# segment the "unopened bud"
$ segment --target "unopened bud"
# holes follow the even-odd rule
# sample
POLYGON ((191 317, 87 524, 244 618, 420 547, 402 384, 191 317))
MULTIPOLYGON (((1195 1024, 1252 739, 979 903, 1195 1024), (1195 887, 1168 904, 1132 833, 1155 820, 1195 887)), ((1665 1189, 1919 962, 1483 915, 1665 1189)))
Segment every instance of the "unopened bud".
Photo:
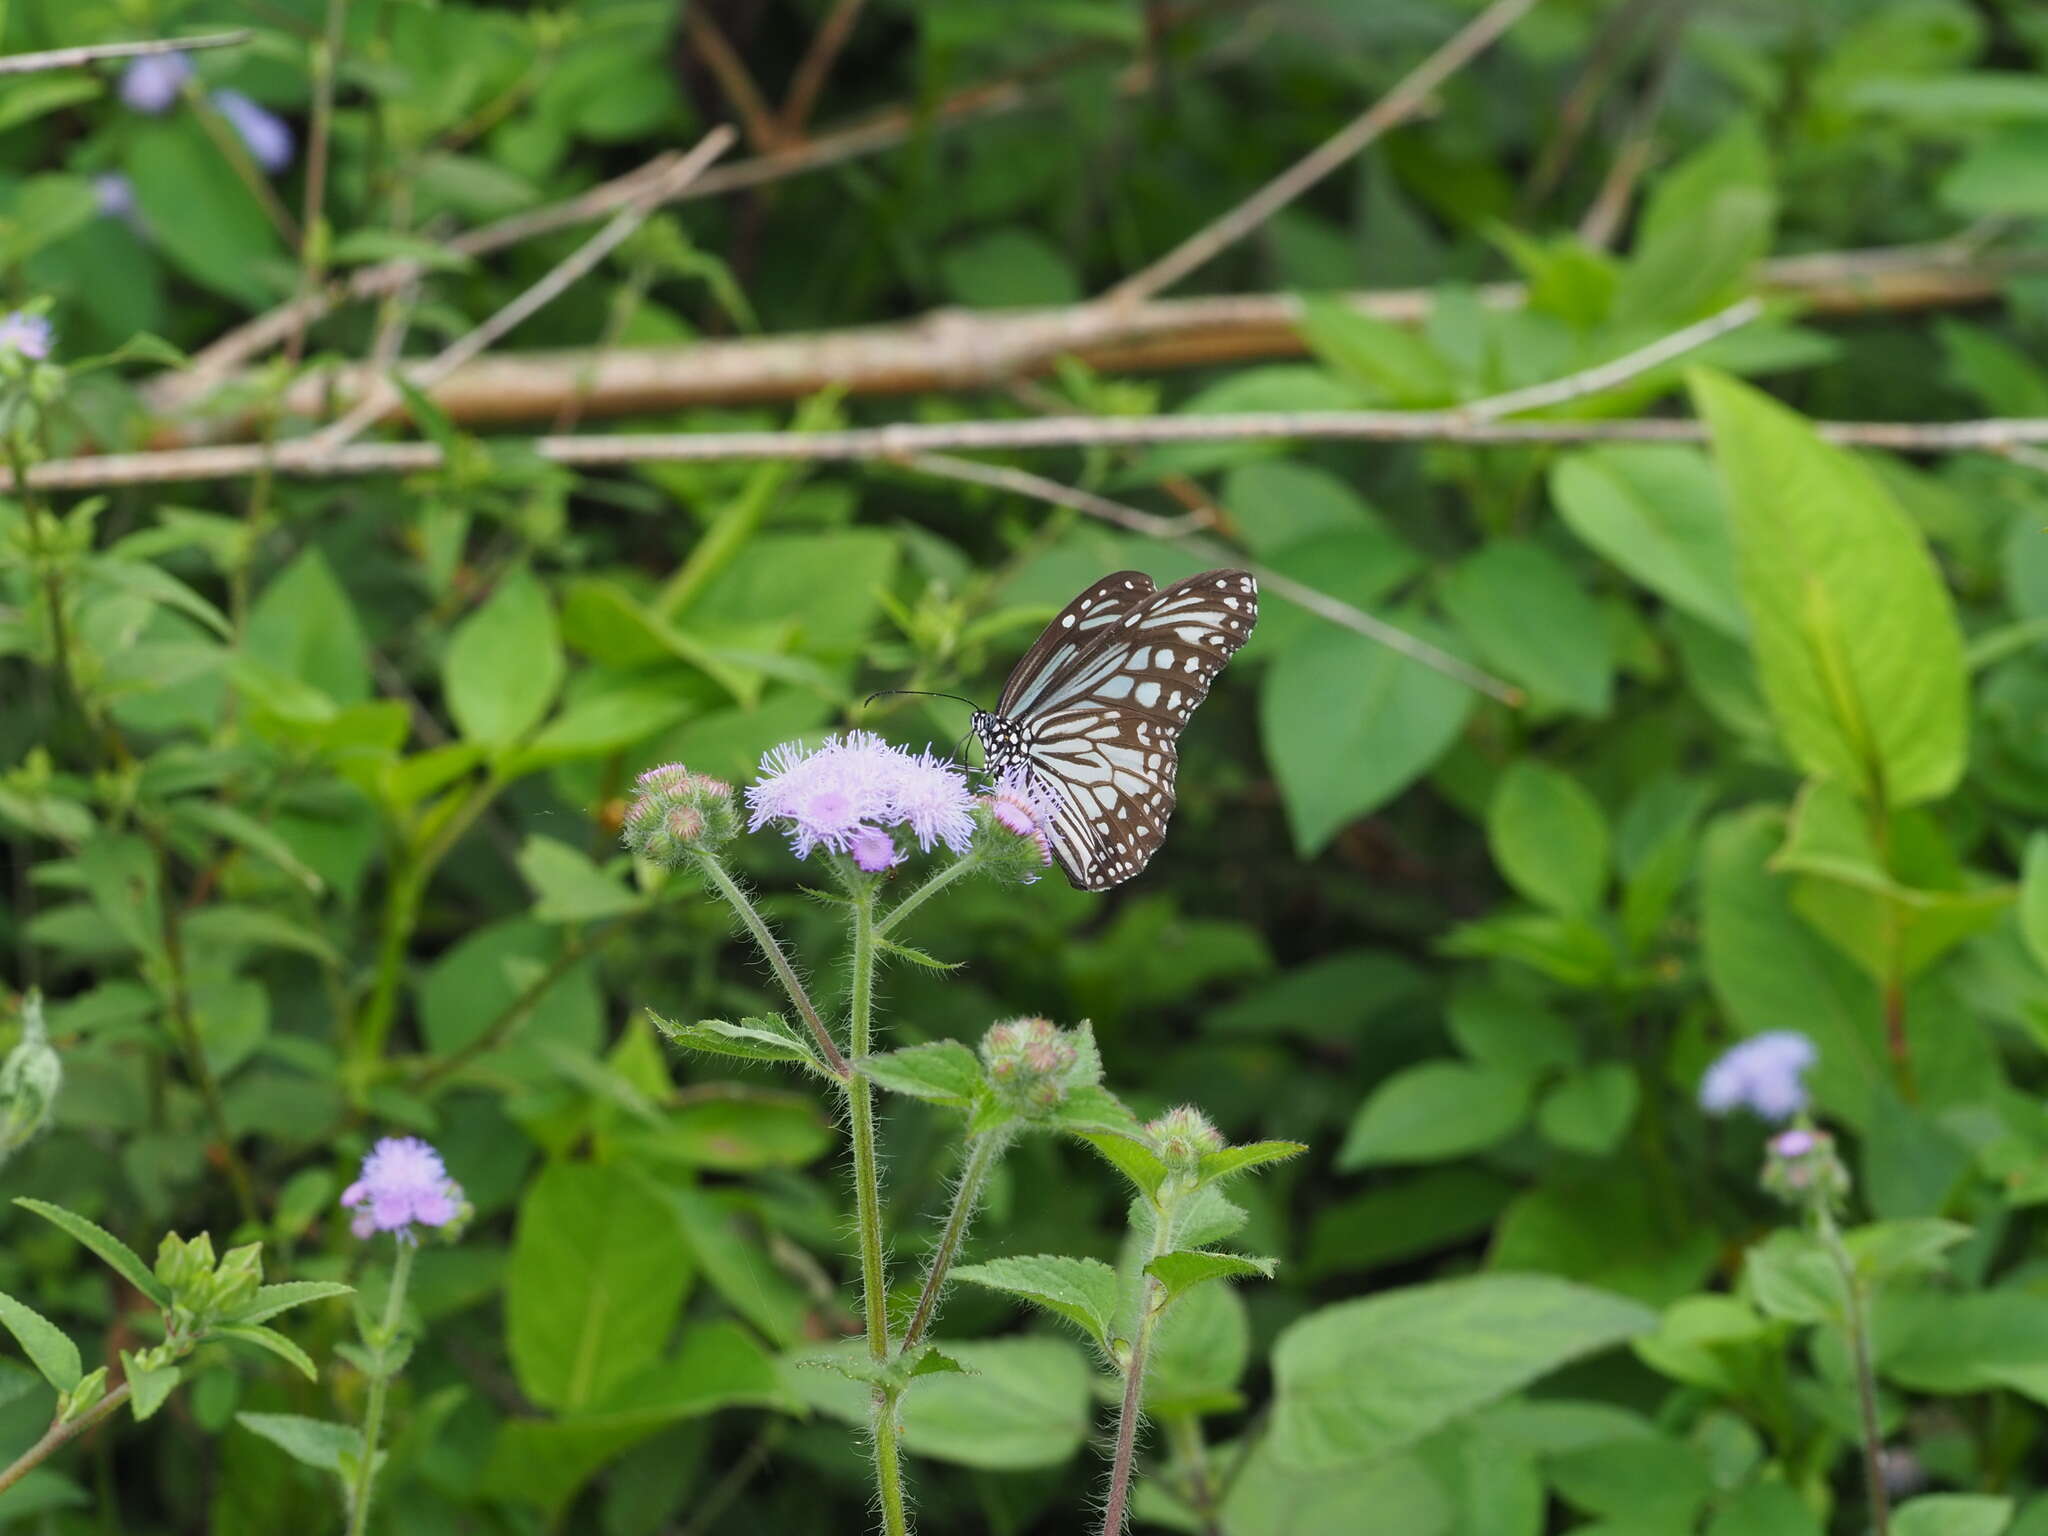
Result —
POLYGON ((1223 1149, 1226 1143, 1222 1135, 1198 1108, 1184 1105, 1168 1111, 1147 1124, 1145 1132, 1155 1151, 1171 1170, 1177 1172, 1193 1172, 1203 1156, 1223 1149))
POLYGON ((1060 1104, 1079 1079, 1083 1066, 1082 1031, 1065 1031, 1043 1018, 1032 1017, 996 1024, 986 1032, 980 1050, 989 1079, 999 1097, 1013 1108, 1027 1113, 1048 1111, 1060 1104))
POLYGON ((1833 1207, 1845 1198, 1850 1188, 1851 1178, 1837 1151, 1832 1136, 1826 1131, 1806 1126, 1796 1126, 1773 1135, 1767 1143, 1767 1157, 1760 1181, 1765 1190, 1791 1205, 1810 1206, 1819 1201, 1833 1207))
POLYGON ((738 820, 730 784, 691 772, 679 764, 667 764, 647 771, 639 777, 621 829, 622 840, 633 853, 652 862, 673 867, 693 853, 712 852, 738 834, 738 820))

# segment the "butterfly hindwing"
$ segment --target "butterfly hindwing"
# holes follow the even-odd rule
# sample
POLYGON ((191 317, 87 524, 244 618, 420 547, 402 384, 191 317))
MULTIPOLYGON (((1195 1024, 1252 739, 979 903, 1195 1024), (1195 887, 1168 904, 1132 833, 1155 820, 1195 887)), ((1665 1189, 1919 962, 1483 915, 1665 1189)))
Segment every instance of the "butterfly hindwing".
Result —
POLYGON ((1011 675, 998 714, 1008 737, 988 755, 993 772, 1019 763, 1030 768, 1055 808, 1048 837, 1070 882, 1088 891, 1106 889, 1140 872, 1161 842, 1174 805, 1178 734, 1257 620, 1257 584, 1247 572, 1209 571, 1156 591, 1142 573, 1118 572, 1094 584, 1060 614, 1011 675))

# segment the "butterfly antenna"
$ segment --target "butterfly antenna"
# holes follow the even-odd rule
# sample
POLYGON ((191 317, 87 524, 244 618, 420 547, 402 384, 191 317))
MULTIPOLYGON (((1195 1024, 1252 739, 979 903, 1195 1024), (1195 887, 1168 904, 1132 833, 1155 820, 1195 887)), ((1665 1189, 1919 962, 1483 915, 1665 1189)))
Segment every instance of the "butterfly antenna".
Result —
POLYGON ((918 690, 891 689, 877 691, 867 696, 863 703, 868 704, 881 697, 896 695, 907 695, 944 698, 967 704, 971 708, 978 710, 980 706, 975 701, 956 694, 918 690))

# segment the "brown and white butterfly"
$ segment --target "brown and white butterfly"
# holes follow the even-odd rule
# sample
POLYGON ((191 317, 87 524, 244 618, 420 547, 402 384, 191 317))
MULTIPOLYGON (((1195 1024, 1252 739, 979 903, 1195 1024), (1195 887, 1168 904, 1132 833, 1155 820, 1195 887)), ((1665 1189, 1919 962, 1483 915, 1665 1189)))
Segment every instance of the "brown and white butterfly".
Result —
POLYGON ((1107 889, 1139 874, 1161 843, 1174 805, 1179 734, 1231 656, 1244 644, 1257 620, 1258 584, 1247 571, 1214 569, 1156 590, 1150 578, 1137 571, 1117 571, 1090 586, 1061 611, 1012 671, 994 712, 975 711, 971 725, 982 743, 986 770, 994 779, 1022 769, 1051 811, 1046 836, 1071 884, 1091 892, 1107 889))

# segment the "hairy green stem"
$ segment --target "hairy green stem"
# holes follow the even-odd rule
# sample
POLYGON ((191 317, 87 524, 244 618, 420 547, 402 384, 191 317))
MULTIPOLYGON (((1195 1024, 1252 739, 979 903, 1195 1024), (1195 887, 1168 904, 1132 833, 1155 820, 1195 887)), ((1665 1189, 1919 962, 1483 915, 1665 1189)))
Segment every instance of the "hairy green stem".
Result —
POLYGON ((131 1388, 125 1381, 112 1389, 94 1406, 73 1420, 54 1419, 44 1434, 0 1473, 0 1493, 4 1493, 59 1448, 104 1420, 129 1399, 131 1388))
MULTIPOLYGON (((811 1034, 830 1070, 844 1082, 852 1075, 844 1054, 840 1051, 775 936, 749 898, 718 857, 708 852, 693 855, 711 884, 733 908, 776 975, 811 1034)), ((872 951, 867 956, 871 983, 872 951)), ((865 1048, 856 1042, 855 1055, 865 1048)))
POLYGON ((1815 1200, 1815 1217, 1819 1238, 1834 1263, 1844 1288, 1850 1349, 1857 1390, 1865 1481, 1873 1536, 1887 1536, 1889 1529, 1889 1502, 1882 1474, 1881 1457, 1882 1441, 1878 1418, 1870 1335, 1864 1306, 1863 1285, 1825 1198, 1815 1200))
POLYGON ((402 1235, 397 1240, 397 1257, 376 1344, 379 1355, 378 1371, 371 1377, 361 1437, 361 1457, 350 1499, 348 1536, 362 1536, 366 1530, 374 1486, 378 1442, 381 1435, 387 1394, 392 1373, 385 1362, 398 1330, 417 1243, 402 1235))
MULTIPOLYGON (((1149 1352, 1164 1300, 1164 1287, 1147 1270, 1141 1267, 1136 1327, 1124 1368, 1124 1388, 1121 1400, 1109 1490, 1101 1530, 1104 1536, 1119 1536, 1127 1521, 1138 1425, 1142 1417, 1144 1376, 1149 1363, 1149 1352)), ((1145 1265, 1170 1250, 1177 1200, 1170 1196, 1163 1198, 1153 1224, 1153 1236, 1145 1265)))
POLYGON ((916 1306, 900 1347, 907 1352, 921 1341, 935 1317, 947 1274, 958 1253, 978 1202, 982 1183, 1001 1155, 1005 1138, 998 1132, 986 1132, 968 1137, 969 1152, 939 1244, 935 1250, 916 1306))
POLYGON ((886 938, 896 927, 934 895, 957 880, 978 870, 982 861, 971 852, 945 864, 922 884, 905 895, 882 918, 875 930, 876 938, 886 938))
MULTIPOLYGON (((878 1364, 888 1359, 887 1279, 884 1253, 872 1082, 857 1071, 845 1081, 850 1120, 865 1331, 869 1358, 878 1364)), ((877 941, 872 889, 863 881, 852 884, 854 905, 852 972, 849 1011, 849 1052, 857 1062, 871 1051, 874 977, 877 941)), ((873 1392, 873 1435, 878 1493, 887 1536, 907 1536, 894 1396, 879 1385, 873 1392)))

